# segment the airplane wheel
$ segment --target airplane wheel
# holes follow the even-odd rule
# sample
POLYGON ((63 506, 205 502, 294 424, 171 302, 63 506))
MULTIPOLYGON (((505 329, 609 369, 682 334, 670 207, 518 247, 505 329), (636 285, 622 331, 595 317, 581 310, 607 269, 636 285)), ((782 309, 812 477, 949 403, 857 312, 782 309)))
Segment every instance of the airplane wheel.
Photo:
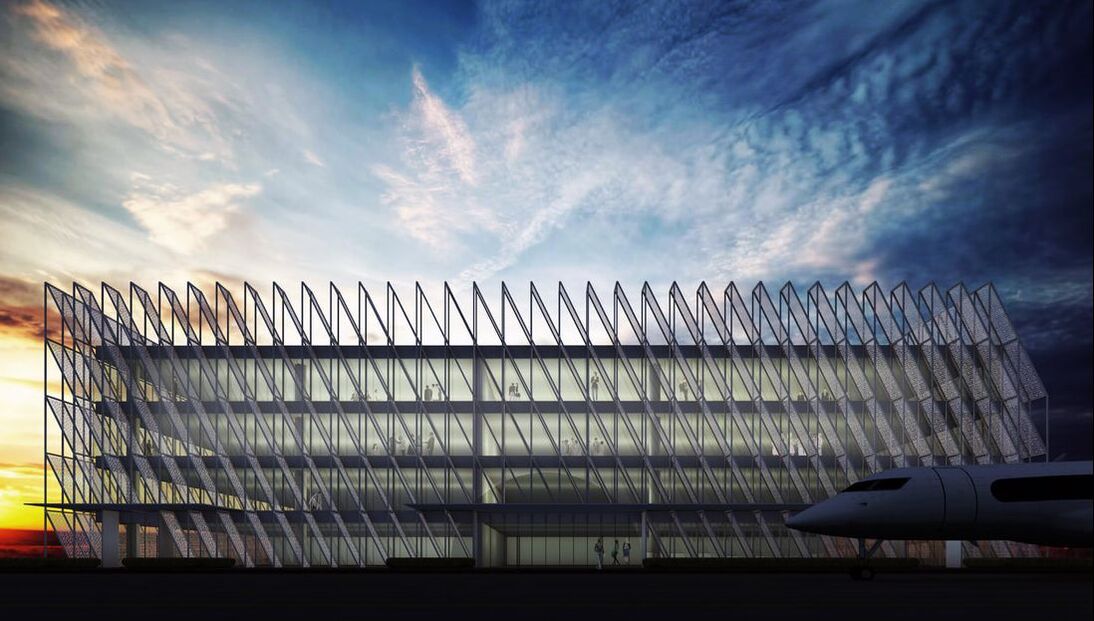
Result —
POLYGON ((868 581, 873 579, 875 575, 875 571, 869 567, 856 567, 851 572, 851 577, 856 580, 868 581))

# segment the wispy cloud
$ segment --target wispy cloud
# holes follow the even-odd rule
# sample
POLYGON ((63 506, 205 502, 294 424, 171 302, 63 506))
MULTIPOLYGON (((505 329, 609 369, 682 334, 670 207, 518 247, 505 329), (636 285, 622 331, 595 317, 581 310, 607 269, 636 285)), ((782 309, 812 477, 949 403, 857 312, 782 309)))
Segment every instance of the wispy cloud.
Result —
POLYGON ((29 113, 76 122, 94 118, 112 118, 147 132, 162 151, 202 161, 229 160, 233 157, 230 139, 219 123, 214 107, 232 106, 233 102, 220 89, 223 84, 210 66, 197 62, 189 73, 164 65, 141 68, 117 49, 105 34, 73 12, 42 0, 33 0, 29 3, 13 5, 12 12, 27 23, 32 39, 51 52, 53 56, 31 53, 29 47, 16 46, 0 65, 8 76, 0 93, 29 113))
POLYGON ((180 253, 189 254, 205 245, 209 239, 228 228, 233 218, 239 211, 244 200, 258 195, 261 191, 261 184, 219 184, 194 193, 187 193, 169 184, 155 184, 147 176, 135 175, 134 191, 124 200, 123 205, 150 234, 154 242, 180 253))
POLYGON ((311 164, 318 167, 326 167, 326 164, 312 151, 308 149, 303 150, 303 155, 306 161, 311 164))

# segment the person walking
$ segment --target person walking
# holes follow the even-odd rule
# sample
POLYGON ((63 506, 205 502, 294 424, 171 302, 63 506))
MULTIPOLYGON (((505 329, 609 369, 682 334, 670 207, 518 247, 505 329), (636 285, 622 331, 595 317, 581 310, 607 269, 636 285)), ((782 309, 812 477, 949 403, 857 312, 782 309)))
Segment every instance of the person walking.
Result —
POLYGON ((601 570, 603 566, 604 549, 603 538, 599 537, 594 545, 594 551, 596 558, 596 566, 597 570, 601 570))
POLYGON ((611 553, 612 559, 612 565, 615 566, 620 565, 618 557, 619 551, 619 540, 614 538, 613 548, 611 553))
POLYGON ((631 544, 630 544, 629 540, 624 540, 622 551, 623 549, 624 564, 629 565, 630 563, 631 544))

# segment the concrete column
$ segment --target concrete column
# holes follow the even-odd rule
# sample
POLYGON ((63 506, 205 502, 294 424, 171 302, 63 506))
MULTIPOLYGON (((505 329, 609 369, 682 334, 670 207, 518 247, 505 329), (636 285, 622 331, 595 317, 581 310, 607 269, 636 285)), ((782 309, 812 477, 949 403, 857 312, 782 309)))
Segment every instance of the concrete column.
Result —
POLYGON ((963 557, 962 541, 945 541, 945 567, 949 569, 961 569, 963 557))
POLYGON ((119 530, 119 513, 116 511, 103 511, 101 519, 102 533, 102 554, 101 563, 103 568, 116 568, 121 567, 119 530))

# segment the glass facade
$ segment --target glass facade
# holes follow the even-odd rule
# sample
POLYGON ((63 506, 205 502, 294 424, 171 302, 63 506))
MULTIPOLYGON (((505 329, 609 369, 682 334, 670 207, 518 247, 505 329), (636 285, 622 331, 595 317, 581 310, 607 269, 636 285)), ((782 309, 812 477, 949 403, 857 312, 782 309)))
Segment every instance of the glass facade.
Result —
MULTIPOLYGON (((562 287, 549 300, 532 287, 522 307, 504 286, 499 303, 490 305, 475 286, 462 306, 448 287, 432 302, 417 286, 406 304, 390 286, 376 295, 360 285, 349 297, 332 285, 321 298, 303 285, 296 301, 276 284, 268 297, 248 286, 234 295, 224 287, 119 291, 104 284, 99 294, 75 284, 70 292, 46 284, 46 515, 71 556, 102 556, 117 544, 121 556, 232 557, 245 566, 359 566, 381 564, 389 557, 473 557, 479 566, 590 565, 596 540, 603 537, 606 559, 635 564, 648 557, 810 557, 854 554, 848 542, 785 529, 784 517, 880 469, 916 465, 1014 462, 1041 458, 1047 451, 1033 418, 1048 400, 993 287, 919 290, 839 287, 832 295, 816 284, 800 295, 789 283, 772 295, 761 283, 744 297, 733 284, 716 294, 704 285, 688 296, 675 286, 660 300, 646 286, 634 305, 618 286, 604 303, 590 286, 577 300, 562 287)), ((911 549, 889 541, 880 554, 909 555, 911 549)), ((987 553, 1012 554, 1003 543, 987 553)))

